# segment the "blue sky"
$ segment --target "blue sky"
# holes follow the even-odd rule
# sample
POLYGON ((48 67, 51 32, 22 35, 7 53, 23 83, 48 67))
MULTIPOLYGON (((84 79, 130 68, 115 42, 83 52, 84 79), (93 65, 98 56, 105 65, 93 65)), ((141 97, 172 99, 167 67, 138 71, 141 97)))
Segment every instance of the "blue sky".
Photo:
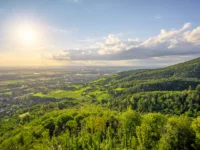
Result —
POLYGON ((197 0, 144 0, 57 0, 0 0, 0 57, 4 57, 1 63, 3 65, 12 65, 17 64, 21 65, 25 62, 29 65, 89 65, 93 64, 98 65, 132 65, 145 67, 145 64, 155 66, 164 66, 183 61, 199 56, 198 51, 198 27, 200 24, 200 10, 199 8, 200 2, 197 0), (11 37, 15 36, 15 32, 20 24, 25 24, 27 31, 22 31, 27 36, 28 33, 36 32, 40 34, 34 36, 36 42, 27 44, 25 43, 29 37, 25 37, 20 42, 12 39, 11 37), (152 37, 159 42, 153 47, 144 44, 152 37), (171 35, 166 38, 159 38, 163 28, 164 34, 171 35), (33 60, 28 62, 24 57, 28 57, 30 52, 33 60), (15 58, 15 55, 21 53, 20 57, 15 58), (144 57, 146 52, 151 54, 144 57), (181 30, 186 24, 189 26, 181 30), (126 57, 126 55, 132 55, 133 57, 126 57), (169 46, 176 43, 175 47, 169 46), (153 54, 152 49, 157 53, 153 54), (172 34, 171 31, 177 31, 172 34), (87 54, 84 58, 81 56, 87 54), (186 32, 190 32, 186 36, 186 32), (137 51, 141 51, 139 55, 137 51), (191 32, 195 30, 195 33, 191 32))

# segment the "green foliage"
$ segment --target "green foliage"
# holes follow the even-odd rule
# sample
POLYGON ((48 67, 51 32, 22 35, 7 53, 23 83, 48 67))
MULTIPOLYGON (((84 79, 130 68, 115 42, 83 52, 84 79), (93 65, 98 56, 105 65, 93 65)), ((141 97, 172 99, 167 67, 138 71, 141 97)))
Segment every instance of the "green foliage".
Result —
MULTIPOLYGON (((99 107, 93 106, 89 106, 87 107, 82 107, 79 109, 75 109, 55 110, 47 113, 43 116, 36 116, 31 120, 25 124, 17 127, 12 130, 5 132, 0 139, 0 150, 31 149, 107 149, 149 149, 159 149, 163 150, 178 149, 199 149, 200 145, 200 118, 191 118, 185 115, 179 116, 170 116, 159 113, 155 113, 141 114, 130 109, 122 113, 99 107)), ((30 112, 30 115, 35 114, 34 110, 30 112)))
POLYGON ((120 150, 130 149, 145 150, 170 150, 174 149, 179 150, 195 150, 200 149, 200 58, 188 62, 160 69, 150 69, 136 70, 124 72, 105 78, 99 79, 87 84, 68 90, 55 90, 44 93, 37 93, 30 97, 31 101, 47 103, 20 110, 11 116, 5 116, 0 119, 0 150, 46 150, 50 149, 59 150, 81 150, 85 149, 90 150, 98 150, 102 149, 109 150, 113 149, 120 150))

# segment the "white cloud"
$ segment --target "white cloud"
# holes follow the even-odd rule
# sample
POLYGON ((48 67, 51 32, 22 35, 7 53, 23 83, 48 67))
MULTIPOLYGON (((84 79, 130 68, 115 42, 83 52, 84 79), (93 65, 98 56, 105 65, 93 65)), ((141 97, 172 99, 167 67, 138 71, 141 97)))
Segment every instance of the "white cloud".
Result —
POLYGON ((59 54, 52 54, 52 58, 57 60, 86 61, 96 61, 100 60, 102 61, 121 60, 144 59, 149 59, 153 57, 160 57, 177 56, 192 55, 196 55, 200 54, 200 26, 190 31, 191 23, 186 23, 181 28, 176 30, 174 29, 170 30, 162 29, 159 34, 141 42, 138 38, 130 38, 126 40, 120 39, 118 35, 113 34, 109 34, 104 40, 91 45, 87 48, 83 49, 72 49, 63 51, 63 53, 59 54))
MULTIPOLYGON (((69 60, 67 61, 66 65, 75 66, 131 66, 135 68, 156 68, 163 67, 171 65, 178 63, 179 63, 196 58, 196 57, 200 56, 200 55, 196 56, 194 55, 190 55, 188 56, 170 56, 154 57, 143 59, 122 60, 85 60, 69 60)), ((65 61, 60 61, 63 62, 65 61)))
POLYGON ((183 38, 184 36, 184 38, 187 42, 192 43, 195 45, 199 45, 200 43, 200 27, 196 27, 198 28, 192 30, 192 31, 185 32, 183 38))
POLYGON ((104 43, 96 43, 96 48, 100 49, 99 50, 98 53, 101 55, 107 54, 111 54, 119 52, 122 50, 126 49, 127 48, 125 43, 122 42, 117 35, 111 34, 109 34, 105 39, 104 43))
POLYGON ((118 38, 119 37, 113 34, 109 34, 108 37, 105 38, 105 44, 110 45, 117 44, 121 42, 122 41, 118 38))
POLYGON ((181 30, 182 31, 183 31, 191 27, 191 23, 187 22, 189 23, 185 23, 181 30))

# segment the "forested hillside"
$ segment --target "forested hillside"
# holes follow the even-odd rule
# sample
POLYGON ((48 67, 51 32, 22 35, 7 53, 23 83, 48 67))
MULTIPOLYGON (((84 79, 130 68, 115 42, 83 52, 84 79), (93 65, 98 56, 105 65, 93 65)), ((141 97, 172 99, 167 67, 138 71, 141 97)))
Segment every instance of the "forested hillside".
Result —
POLYGON ((182 63, 167 67, 159 69, 143 70, 129 71, 120 73, 117 79, 121 79, 122 78, 125 80, 132 80, 136 79, 140 80, 151 79, 171 78, 173 77, 180 78, 200 78, 200 58, 196 58, 198 59, 194 59, 187 62, 182 63))
POLYGON ((119 95, 123 94, 121 93, 127 94, 148 91, 178 91, 188 89, 189 86, 193 89, 197 88, 196 87, 200 82, 200 58, 198 58, 193 60, 168 67, 159 69, 149 69, 135 70, 123 72, 120 73, 107 78, 102 79, 92 83, 91 85, 96 86, 96 85, 100 86, 105 87, 110 90, 115 89, 115 93, 120 93, 119 95))
POLYGON ((37 105, 22 109, 19 109, 15 114, 5 116, 0 119, 0 149, 5 150, 41 150, 45 149, 62 150, 80 150, 84 149, 89 150, 109 150, 113 149, 124 150, 130 149, 145 150, 153 149, 154 150, 170 150, 175 149, 177 150, 200 149, 200 58, 187 62, 160 69, 135 70, 123 72, 107 77, 98 79, 91 82, 73 86, 73 89, 58 89, 47 92, 38 92, 29 97, 33 102, 42 101, 51 103, 37 105))

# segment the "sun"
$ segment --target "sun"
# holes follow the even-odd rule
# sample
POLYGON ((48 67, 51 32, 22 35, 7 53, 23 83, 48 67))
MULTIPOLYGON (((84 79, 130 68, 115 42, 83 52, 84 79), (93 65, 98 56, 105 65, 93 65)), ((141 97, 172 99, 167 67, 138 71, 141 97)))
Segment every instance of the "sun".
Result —
POLYGON ((24 44, 31 44, 35 43, 35 42, 37 39, 37 32, 35 28, 34 30, 34 27, 30 25, 22 25, 24 26, 20 26, 18 30, 18 37, 20 41, 24 44))
POLYGON ((30 29, 26 29, 22 31, 21 34, 21 39, 24 41, 29 42, 33 42, 35 39, 36 38, 35 35, 34 31, 30 29))

